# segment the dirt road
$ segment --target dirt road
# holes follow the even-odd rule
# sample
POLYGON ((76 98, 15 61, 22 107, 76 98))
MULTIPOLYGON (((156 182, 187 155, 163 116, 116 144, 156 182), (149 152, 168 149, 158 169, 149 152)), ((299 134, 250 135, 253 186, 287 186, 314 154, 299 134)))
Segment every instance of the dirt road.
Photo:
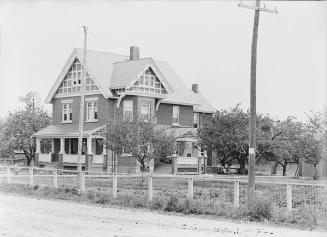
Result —
POLYGON ((187 237, 200 236, 257 236, 261 237, 265 236, 278 237, 283 236, 287 237, 292 236, 300 237, 313 236, 326 236, 327 232, 313 232, 273 227, 255 224, 243 224, 230 221, 222 221, 202 219, 198 218, 172 215, 166 215, 140 210, 123 209, 113 208, 105 208, 63 201, 51 200, 40 200, 28 197, 14 196, 0 193, 0 236, 31 236, 35 237, 40 236, 44 237, 53 236, 77 236, 81 237, 86 236, 104 236, 108 237, 113 236, 119 237, 152 236, 178 237, 187 236, 187 237))

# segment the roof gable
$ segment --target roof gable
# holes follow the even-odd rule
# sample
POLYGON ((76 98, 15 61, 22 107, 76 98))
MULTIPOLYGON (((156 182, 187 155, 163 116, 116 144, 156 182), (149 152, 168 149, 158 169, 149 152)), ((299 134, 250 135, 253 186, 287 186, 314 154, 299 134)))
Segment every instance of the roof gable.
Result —
POLYGON ((113 89, 124 88, 128 89, 133 86, 134 83, 150 68, 155 75, 163 85, 168 92, 172 92, 173 90, 171 86, 165 77, 160 70, 160 69, 152 58, 144 58, 146 59, 141 59, 128 61, 124 62, 118 62, 114 64, 114 69, 112 75, 111 84, 110 88, 113 89))
MULTIPOLYGON (((128 60, 128 56, 101 52, 88 50, 86 55, 87 59, 86 67, 86 71, 94 81, 98 88, 105 98, 112 96, 110 89, 111 75, 112 75, 113 65, 115 62, 128 60)), ((56 80, 56 81, 51 88, 46 98, 46 103, 51 103, 52 99, 56 93, 74 61, 77 58, 81 63, 83 60, 83 49, 74 49, 62 70, 56 80)))

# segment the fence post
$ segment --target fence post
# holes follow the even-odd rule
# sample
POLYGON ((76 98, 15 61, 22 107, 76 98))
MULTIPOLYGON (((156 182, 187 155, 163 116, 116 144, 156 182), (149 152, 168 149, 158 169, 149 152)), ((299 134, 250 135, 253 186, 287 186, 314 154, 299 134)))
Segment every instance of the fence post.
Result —
POLYGON ((239 181, 235 181, 234 184, 234 207, 239 207, 239 181))
POLYGON ((10 167, 7 167, 6 169, 7 173, 6 171, 7 175, 7 183, 10 184, 11 182, 11 174, 10 167))
POLYGON ((85 172, 82 171, 81 174, 81 178, 80 183, 81 181, 80 186, 80 190, 81 192, 85 192, 85 172))
POLYGON ((112 190, 113 188, 113 194, 112 192, 113 198, 117 198, 117 176, 115 173, 113 176, 113 186, 112 190))
POLYGON ((148 200, 151 201, 152 201, 153 197, 153 183, 152 174, 150 174, 148 180, 148 200))
POLYGON ((193 178, 188 178, 188 198, 193 198, 193 178))
POLYGON ((29 174, 28 178, 29 182, 29 185, 32 186, 34 185, 33 170, 34 170, 33 167, 29 167, 29 174))
POLYGON ((288 211, 292 211, 292 188, 291 184, 287 184, 286 187, 286 203, 287 209, 288 211))
POLYGON ((54 188, 58 188, 57 175, 57 171, 55 168, 53 171, 53 184, 54 188))

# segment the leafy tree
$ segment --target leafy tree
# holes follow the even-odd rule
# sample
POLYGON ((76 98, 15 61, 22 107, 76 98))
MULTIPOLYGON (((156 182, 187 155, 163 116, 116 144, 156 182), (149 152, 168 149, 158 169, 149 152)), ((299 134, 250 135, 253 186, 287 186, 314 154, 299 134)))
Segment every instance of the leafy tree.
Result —
POLYGON ((201 139, 202 147, 211 149, 217 152, 218 157, 220 157, 220 161, 223 166, 227 165, 229 166, 233 163, 237 162, 240 166, 240 173, 245 175, 246 171, 245 166, 247 162, 248 150, 248 114, 240 109, 239 104, 236 107, 229 110, 225 109, 219 110, 215 113, 211 120, 206 123, 203 127, 199 129, 198 134, 199 138, 201 139))
POLYGON ((304 133, 300 142, 300 146, 299 148, 303 156, 305 162, 313 165, 315 170, 313 178, 317 180, 318 176, 317 167, 321 160, 326 157, 327 152, 326 149, 326 136, 327 132, 326 125, 326 117, 323 117, 322 113, 316 112, 318 113, 312 113, 308 115, 308 121, 306 124, 306 129, 304 133))
POLYGON ((46 127, 50 125, 51 121, 51 118, 47 111, 44 110, 40 105, 36 103, 36 99, 31 95, 34 93, 30 93, 25 97, 25 106, 24 108, 14 112, 10 112, 5 120, 2 131, 1 143, 5 144, 6 152, 12 154, 14 150, 22 150, 26 158, 28 167, 30 165, 32 160, 34 160, 35 156, 36 146, 35 141, 31 135, 46 127))
POLYGON ((141 170, 144 171, 151 160, 156 156, 162 156, 169 153, 173 149, 173 145, 171 136, 164 135, 164 131, 161 130, 159 131, 155 129, 155 125, 153 123, 141 122, 109 121, 106 126, 106 130, 104 135, 106 147, 116 153, 128 153, 132 155, 139 162, 141 166, 141 170))

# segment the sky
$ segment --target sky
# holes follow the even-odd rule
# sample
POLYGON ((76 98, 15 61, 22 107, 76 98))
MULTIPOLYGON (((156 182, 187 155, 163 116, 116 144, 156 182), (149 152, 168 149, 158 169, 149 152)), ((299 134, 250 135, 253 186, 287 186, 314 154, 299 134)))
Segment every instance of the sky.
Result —
MULTIPOLYGON (((254 11, 236 6, 238 1, 8 1, 0 0, 0 118, 17 109, 23 104, 17 98, 32 90, 38 92, 42 103, 74 48, 83 48, 83 25, 87 25, 89 30, 87 48, 90 49, 128 55, 130 45, 140 46, 140 57, 151 57, 168 62, 190 89, 192 83, 199 83, 199 89, 216 109, 230 108, 239 103, 246 111, 249 107, 251 43, 254 11)), ((283 119, 290 115, 304 119, 307 112, 321 110, 326 105, 327 71, 327 2, 294 2, 268 1, 260 3, 268 8, 277 8, 279 14, 260 13, 258 45, 257 82, 257 112, 269 114, 277 119, 283 119)), ((51 105, 44 106, 51 111, 51 105)))

